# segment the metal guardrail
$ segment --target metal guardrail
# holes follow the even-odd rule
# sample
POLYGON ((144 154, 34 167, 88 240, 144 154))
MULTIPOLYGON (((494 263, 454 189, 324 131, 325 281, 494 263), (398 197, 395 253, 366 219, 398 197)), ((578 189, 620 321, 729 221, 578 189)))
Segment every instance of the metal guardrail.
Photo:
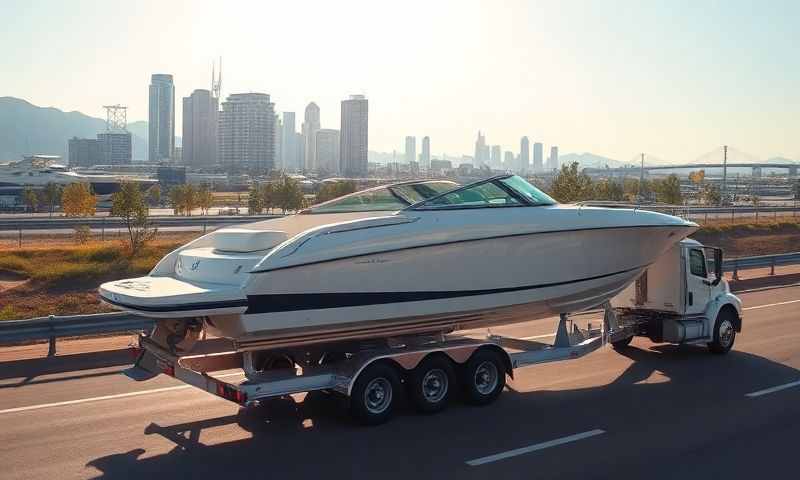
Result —
POLYGON ((770 267, 770 275, 774 275, 775 267, 779 266, 800 264, 800 251, 793 253, 733 258, 729 259, 723 261, 723 271, 728 272, 733 272, 733 279, 738 280, 738 271, 741 270, 770 267))
POLYGON ((152 328, 154 324, 152 319, 121 312, 83 315, 63 316, 52 316, 21 320, 0 321, 0 345, 12 344, 30 341, 43 340, 49 340, 49 349, 48 356, 55 355, 57 338, 115 333, 144 331, 152 328))
MULTIPOLYGON (((57 338, 127 332, 145 331, 153 328, 154 320, 122 312, 111 313, 67 316, 52 316, 21 320, 0 321, 0 345, 39 340, 49 340, 49 356, 55 355, 57 338)), ((770 267, 772 276, 776 266, 795 265, 800 263, 800 252, 793 253, 734 258, 723 260, 723 272, 733 272, 734 279, 738 279, 738 270, 770 267)))

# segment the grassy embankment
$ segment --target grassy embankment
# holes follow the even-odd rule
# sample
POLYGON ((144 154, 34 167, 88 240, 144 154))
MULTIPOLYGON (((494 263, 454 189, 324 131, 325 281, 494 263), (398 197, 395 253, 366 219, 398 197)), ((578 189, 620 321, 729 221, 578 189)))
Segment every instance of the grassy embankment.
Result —
MULTIPOLYGON (((146 274, 164 254, 198 234, 192 234, 182 238, 172 238, 155 241, 132 259, 118 241, 96 242, 84 245, 53 244, 49 241, 43 241, 33 246, 0 249, 0 320, 35 317, 56 314, 97 313, 111 309, 98 301, 96 287, 104 281, 146 274)), ((728 257, 745 256, 800 251, 800 222, 775 222, 752 224, 715 224, 702 227, 693 237, 706 244, 723 247, 728 257)))

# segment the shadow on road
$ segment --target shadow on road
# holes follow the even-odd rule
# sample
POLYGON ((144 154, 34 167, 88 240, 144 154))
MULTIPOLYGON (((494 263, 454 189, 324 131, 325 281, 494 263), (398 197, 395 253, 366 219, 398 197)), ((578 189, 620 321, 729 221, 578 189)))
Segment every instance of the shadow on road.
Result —
MULTIPOLYGON (((406 405, 392 422, 376 427, 358 427, 350 421, 341 404, 322 393, 310 394, 301 403, 287 397, 256 408, 239 410, 237 415, 176 424, 149 424, 143 435, 159 435, 176 445, 166 454, 147 455, 145 447, 97 458, 86 464, 102 472, 98 478, 193 478, 250 474, 278 478, 286 474, 303 478, 321 475, 347 478, 376 475, 411 478, 436 475, 483 476, 488 472, 466 467, 464 461, 503 450, 498 441, 515 447, 530 444, 532 439, 548 439, 596 428, 616 431, 633 429, 637 436, 662 422, 666 429, 676 422, 693 425, 714 421, 731 428, 729 408, 743 408, 747 392, 799 379, 800 371, 755 355, 734 351, 718 357, 699 347, 655 346, 648 350, 632 347, 622 353, 634 361, 610 383, 589 388, 550 390, 506 391, 494 405, 474 408, 455 401, 447 411, 433 416, 417 415, 406 405), (223 443, 207 444, 200 441, 204 430, 216 429, 203 438, 223 443)), ((543 468, 569 462, 579 444, 537 457, 543 468)), ((641 468, 649 468, 647 460, 636 457, 636 445, 629 445, 626 451, 641 468)), ((558 378, 558 365, 531 372, 558 378)), ((586 365, 597 369, 604 359, 586 365)), ((616 459, 601 457, 605 463, 616 459)))
POLYGON ((80 373, 51 379, 35 380, 40 376, 105 368, 130 365, 133 359, 129 349, 120 349, 59 356, 0 362, 0 380, 21 378, 19 382, 0 384, 0 389, 42 383, 49 383, 84 378, 113 375, 117 374, 119 370, 104 372, 80 373))

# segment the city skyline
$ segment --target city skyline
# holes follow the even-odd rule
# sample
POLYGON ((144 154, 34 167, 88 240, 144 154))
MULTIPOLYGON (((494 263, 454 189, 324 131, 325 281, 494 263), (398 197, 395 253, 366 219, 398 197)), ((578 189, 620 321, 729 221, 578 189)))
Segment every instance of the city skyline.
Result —
POLYGON ((0 13, 15 20, 0 35, 0 44, 15 46, 0 56, 0 69, 16 73, 0 80, 0 93, 99 117, 101 104, 128 104, 130 119, 147 119, 147 93, 143 87, 152 72, 169 72, 175 76, 175 96, 186 97, 195 89, 207 88, 211 61, 221 55, 225 60, 224 96, 234 92, 265 92, 275 98, 276 110, 300 112, 311 99, 322 108, 321 125, 337 128, 338 102, 353 92, 363 92, 373 100, 371 150, 390 152, 407 131, 425 132, 436 140, 435 152, 471 152, 475 130, 491 131, 492 143, 511 147, 524 135, 558 145, 566 152, 588 151, 627 162, 644 150, 673 163, 688 161, 719 145, 733 143, 759 158, 800 156, 793 120, 800 100, 794 86, 800 79, 800 71, 790 55, 798 37, 790 20, 800 14, 800 3, 775 1, 765 5, 739 0, 722 3, 678 1, 660 4, 629 3, 621 14, 604 2, 518 2, 503 8, 475 2, 437 3, 421 18, 413 17, 414 5, 385 9, 370 5, 252 6, 254 14, 242 19, 231 9, 210 8, 212 4, 136 2, 121 25, 110 22, 119 9, 114 2, 89 2, 80 8, 41 2, 3 2, 0 13), (299 62, 303 58, 317 58, 317 45, 306 41, 278 48, 256 35, 260 12, 282 20, 274 25, 276 37, 301 37, 300 24, 321 38, 336 38, 343 46, 364 43, 363 55, 320 58, 318 62, 299 62), (442 38, 397 38, 382 31, 394 16, 399 26, 407 18, 433 29, 455 12, 461 20, 442 38), (97 48, 104 65, 92 65, 78 59, 83 49, 94 37, 112 38, 97 48), (140 24, 158 14, 172 18, 175 26, 155 36, 140 24), (65 90, 62 78, 36 75, 45 69, 69 72, 70 81, 85 88, 65 90), (363 28, 342 33, 338 28, 352 9, 363 28), (485 74, 512 65, 524 66, 520 73, 491 79, 485 74), (64 36, 64 26, 80 17, 83 29, 64 36), (398 70, 395 58, 414 58, 415 68, 398 70), (267 57, 252 54, 270 46, 267 57), (309 19, 309 7, 319 14, 309 19), (24 33, 36 29, 35 39, 24 33))

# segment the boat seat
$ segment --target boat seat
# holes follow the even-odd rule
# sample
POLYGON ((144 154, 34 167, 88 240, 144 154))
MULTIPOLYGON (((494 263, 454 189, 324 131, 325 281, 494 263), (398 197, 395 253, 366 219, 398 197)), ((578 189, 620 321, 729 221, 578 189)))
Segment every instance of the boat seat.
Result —
POLYGON ((219 251, 228 252, 244 253, 268 250, 285 241, 289 238, 286 232, 273 230, 258 230, 243 228, 224 228, 213 233, 214 243, 214 248, 219 251))

